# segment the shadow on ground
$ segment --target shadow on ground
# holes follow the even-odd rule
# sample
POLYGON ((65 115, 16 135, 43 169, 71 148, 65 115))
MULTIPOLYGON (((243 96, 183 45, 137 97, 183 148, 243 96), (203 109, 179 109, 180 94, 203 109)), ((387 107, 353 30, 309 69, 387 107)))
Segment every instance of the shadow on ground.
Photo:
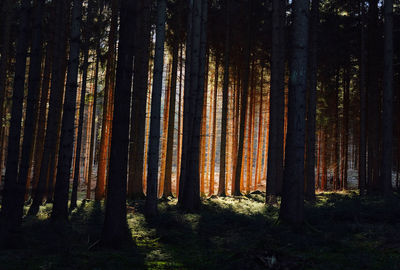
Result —
POLYGON ((0 252, 0 269, 400 269, 400 201, 397 197, 388 203, 377 197, 360 198, 356 193, 336 194, 332 193, 318 194, 316 203, 305 205, 307 221, 303 228, 296 231, 278 222, 278 207, 267 207, 264 203, 264 194, 256 193, 247 196, 203 199, 201 210, 197 213, 181 213, 177 207, 175 199, 163 200, 159 205, 159 217, 147 222, 143 214, 143 201, 130 202, 128 206, 128 221, 135 245, 116 250, 91 248, 99 238, 104 217, 102 204, 84 200, 71 215, 70 223, 61 227, 53 225, 47 218, 51 209, 51 205, 43 207, 38 218, 26 218, 21 229, 16 235, 16 245, 11 249, 0 252))

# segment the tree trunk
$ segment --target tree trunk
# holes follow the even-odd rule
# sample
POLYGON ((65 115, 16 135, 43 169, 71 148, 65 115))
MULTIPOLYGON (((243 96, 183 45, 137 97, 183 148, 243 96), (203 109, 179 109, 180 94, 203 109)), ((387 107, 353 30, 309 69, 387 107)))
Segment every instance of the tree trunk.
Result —
POLYGON ((131 142, 129 156, 129 168, 128 191, 128 196, 131 198, 144 198, 143 187, 143 178, 144 150, 146 118, 147 86, 148 81, 149 59, 150 35, 150 15, 152 0, 141 0, 137 2, 137 11, 136 42, 135 51, 137 52, 134 61, 134 67, 135 79, 133 83, 132 105, 131 126, 130 134, 131 142))
MULTIPOLYGON (((105 190, 106 180, 108 161, 109 141, 111 134, 112 113, 115 71, 115 61, 116 35, 118 24, 118 0, 111 0, 111 22, 108 40, 108 49, 106 73, 105 84, 104 91, 105 91, 103 103, 103 114, 101 134, 99 155, 98 160, 98 173, 95 194, 95 199, 100 200, 104 198, 105 194, 105 190)), ((90 199, 91 190, 88 190, 87 195, 88 199, 90 199)))
POLYGON ((165 31, 166 9, 166 0, 157 0, 157 14, 156 37, 153 78, 152 100, 151 107, 150 130, 149 140, 148 155, 147 189, 147 193, 145 207, 145 215, 150 218, 157 215, 157 191, 159 154, 160 134, 160 120, 161 100, 162 82, 163 74, 164 52, 165 31))
POLYGON ((182 130, 181 132, 182 126, 182 103, 181 105, 182 99, 182 93, 183 95, 182 89, 183 59, 182 54, 183 56, 183 46, 181 46, 180 53, 180 65, 179 92, 179 100, 178 105, 179 103, 178 116, 178 133, 177 152, 177 156, 176 177, 176 197, 178 197, 179 191, 179 184, 180 174, 181 160, 182 140, 182 130))
MULTIPOLYGON (((349 109, 350 97, 350 84, 351 80, 350 67, 349 67, 343 72, 345 72, 344 77, 344 101, 343 112, 344 110, 343 117, 344 117, 343 124, 343 157, 342 155, 343 164, 342 168, 343 172, 342 182, 341 189, 346 190, 348 186, 347 180, 348 172, 348 155, 349 133, 349 113, 350 107, 349 109)), ((350 65, 350 63, 347 64, 350 65)))
POLYGON ((17 180, 18 174, 18 167, 20 156, 20 145, 21 125, 23 105, 24 95, 24 88, 26 68, 26 63, 28 47, 29 25, 29 18, 30 0, 22 0, 19 12, 19 26, 16 44, 15 72, 13 86, 12 104, 7 154, 6 165, 6 169, 3 192, 1 215, 10 227, 17 225, 22 217, 22 211, 20 211, 19 199, 22 195, 22 200, 25 193, 20 189, 25 188, 25 181, 23 185, 17 180), (16 209, 16 203, 18 203, 18 209, 16 209))
POLYGON ((91 185, 92 179, 92 175, 95 151, 96 141, 96 122, 97 100, 97 89, 99 76, 100 46, 98 44, 96 60, 95 77, 94 86, 93 93, 94 91, 93 98, 93 103, 91 123, 90 141, 89 154, 87 179, 88 185, 91 185))
POLYGON ((66 13, 69 6, 69 1, 56 3, 55 20, 55 39, 54 43, 51 82, 51 88, 48 113, 46 133, 45 137, 42 160, 40 164, 40 172, 37 187, 34 198, 29 210, 29 215, 36 215, 42 202, 46 189, 47 180, 49 177, 49 185, 52 189, 53 181, 51 176, 51 172, 54 166, 50 166, 54 160, 57 147, 62 103, 64 91, 65 70, 66 48, 66 25, 69 17, 61 15, 66 13))
POLYGON ((203 1, 195 0, 193 6, 192 17, 191 29, 189 32, 191 37, 190 46, 191 50, 190 54, 190 86, 185 88, 184 129, 181 173, 179 205, 184 211, 193 211, 198 209, 200 205, 199 150, 202 109, 204 98, 204 86, 206 55, 206 33, 207 11, 207 2, 203 1))
POLYGON ((284 125, 285 103, 284 95, 285 61, 284 41, 286 5, 285 1, 275 0, 273 2, 273 28, 272 39, 273 43, 271 61, 271 76, 270 99, 269 105, 270 107, 269 117, 268 142, 268 157, 266 187, 267 196, 266 201, 268 203, 273 204, 277 202, 277 197, 281 191, 283 176, 283 162, 284 140, 284 125))
POLYGON ((172 60, 171 88, 170 93, 169 107, 168 132, 168 137, 167 141, 165 177, 164 184, 164 189, 163 193, 165 197, 172 196, 172 171, 173 153, 175 118, 176 91, 177 81, 178 56, 179 48, 177 40, 173 45, 172 60))
POLYGON ((247 103, 249 83, 250 62, 251 46, 251 38, 252 40, 251 29, 252 26, 251 21, 251 14, 252 10, 251 5, 253 4, 249 0, 248 14, 248 21, 247 23, 248 35, 244 51, 243 72, 243 79, 241 93, 240 117, 239 121, 240 125, 239 129, 238 152, 236 160, 236 166, 234 174, 235 176, 235 183, 233 193, 236 197, 241 195, 240 184, 241 186, 241 176, 243 157, 244 139, 246 115, 247 107, 247 103))
MULTIPOLYGON (((220 157, 220 166, 219 181, 218 196, 226 196, 226 143, 227 139, 228 111, 229 81, 230 51, 230 31, 229 8, 229 0, 225 0, 225 13, 226 19, 225 32, 224 65, 223 90, 222 88, 223 95, 222 102, 222 117, 221 124, 222 122, 221 134, 220 157)), ((229 165, 228 168, 229 171, 229 165)))
MULTIPOLYGON (((4 106, 6 94, 7 69, 7 65, 9 61, 9 51, 10 47, 9 45, 10 41, 11 19, 13 18, 14 2, 16 1, 10 0, 4 0, 2 8, 2 40, 0 64, 0 127, 3 127, 4 110, 4 106)), ((0 183, 1 183, 3 168, 3 152, 4 144, 1 138, 0 145, 0 183)), ((2 138, 4 137, 4 132, 2 132, 2 138)))
POLYGON ((46 113, 48 101, 48 96, 50 85, 50 80, 52 65, 52 49, 49 42, 46 47, 46 55, 45 64, 42 81, 40 102, 39 111, 36 121, 37 130, 35 146, 34 161, 32 188, 31 192, 32 196, 35 194, 39 179, 41 163, 42 162, 43 150, 45 135, 46 113))
POLYGON ((308 30, 308 16, 309 0, 297 0, 293 2, 293 13, 294 17, 292 37, 293 37, 292 57, 291 62, 288 113, 288 128, 286 141, 285 160, 282 198, 282 202, 280 210, 280 219, 285 222, 297 226, 303 223, 304 217, 304 152, 305 126, 305 110, 306 92, 307 70, 307 52, 308 30))
POLYGON ((385 0, 384 3, 384 73, 383 109, 382 146, 382 155, 381 176, 383 184, 383 190, 385 198, 391 197, 392 193, 392 175, 393 153, 393 0, 385 0))
POLYGON ((368 130, 368 193, 380 193, 381 191, 379 184, 379 159, 380 155, 379 148, 379 140, 380 98, 380 91, 378 82, 379 70, 379 60, 381 56, 379 49, 379 42, 380 38, 378 33, 379 29, 378 21, 379 13, 378 0, 369 0, 368 21, 368 54, 367 83, 366 88, 368 96, 367 98, 368 114, 367 118, 368 124, 367 126, 368 130))
POLYGON ((127 225, 126 213, 127 175, 129 136, 130 110, 130 100, 132 80, 134 47, 134 34, 132 30, 135 26, 135 10, 133 1, 123 0, 120 4, 120 20, 119 43, 114 105, 114 115, 112 124, 113 134, 111 141, 111 149, 109 173, 109 180, 107 184, 107 195, 105 217, 101 240, 102 244, 108 246, 119 246, 130 238, 130 232, 127 225))
POLYGON ((309 62, 309 77, 308 75, 309 82, 307 106, 307 130, 306 134, 307 138, 306 145, 306 153, 305 168, 306 172, 305 187, 305 199, 309 201, 315 201, 315 161, 316 129, 316 106, 317 84, 317 68, 318 70, 317 61, 317 37, 319 21, 319 0, 312 0, 310 31, 310 46, 309 53, 310 51, 309 62))
POLYGON ((164 102, 164 106, 162 116, 162 122, 163 128, 162 126, 161 141, 161 156, 160 161, 161 165, 159 171, 159 176, 160 175, 158 183, 159 183, 158 188, 158 197, 161 197, 163 194, 165 179, 166 156, 168 139, 168 128, 169 110, 170 102, 171 80, 171 63, 167 63, 167 72, 165 78, 165 83, 164 102))
POLYGON ((213 101, 213 115, 212 120, 213 118, 212 133, 211 155, 210 182, 210 189, 209 194, 210 196, 214 195, 215 181, 214 182, 215 176, 215 170, 216 142, 217 133, 216 135, 217 118, 216 120, 217 114, 217 106, 218 90, 219 68, 219 56, 216 54, 215 64, 214 93, 212 101, 213 101))
POLYGON ((365 12, 364 1, 360 1, 360 11, 362 19, 360 23, 361 33, 360 63, 360 123, 359 146, 359 185, 360 195, 364 195, 366 190, 367 184, 366 180, 367 158, 366 152, 367 130, 367 104, 366 81, 366 58, 365 21, 365 12))
MULTIPOLYGON (((84 57, 83 64, 83 69, 80 98, 78 128, 76 140, 75 161, 74 171, 73 178, 73 188, 72 190, 70 208, 71 210, 77 207, 77 191, 79 183, 80 173, 80 162, 81 156, 82 140, 83 126, 85 106, 85 102, 87 83, 87 77, 89 62, 89 48, 90 32, 88 26, 92 24, 93 18, 93 7, 94 3, 93 0, 88 1, 88 13, 86 21, 86 25, 84 30, 83 57, 84 57)), ((87 182, 90 187, 91 182, 88 174, 87 182)), ((96 60, 96 75, 97 73, 98 63, 96 60)), ((96 82, 93 90, 96 91, 96 82)), ((92 119, 95 119, 95 115, 92 115, 92 119)), ((94 102, 92 106, 95 106, 94 102)), ((89 122, 86 124, 89 126, 89 122)))
POLYGON ((82 13, 82 1, 78 0, 74 0, 73 3, 71 23, 70 52, 68 68, 68 72, 66 86, 66 91, 63 108, 63 113, 59 153, 57 167, 57 175, 55 188, 53 209, 51 217, 55 220, 68 220, 68 200, 70 179, 71 163, 73 155, 74 123, 75 117, 78 71, 79 65, 80 43, 80 29, 82 13))

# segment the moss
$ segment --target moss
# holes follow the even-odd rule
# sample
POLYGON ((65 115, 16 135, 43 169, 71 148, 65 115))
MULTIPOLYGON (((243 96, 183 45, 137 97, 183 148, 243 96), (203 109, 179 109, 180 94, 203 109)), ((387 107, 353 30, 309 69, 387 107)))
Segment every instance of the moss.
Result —
POLYGON ((202 207, 198 213, 181 213, 176 205, 177 200, 170 198, 159 203, 159 215, 155 220, 147 221, 142 212, 144 201, 133 201, 129 203, 127 219, 135 244, 119 250, 111 250, 96 248, 90 248, 100 237, 104 214, 104 204, 91 201, 79 201, 78 208, 72 212, 69 224, 57 227, 48 220, 52 205, 41 206, 39 217, 26 217, 21 229, 16 235, 16 244, 12 249, 0 251, 0 269, 269 269, 400 269, 400 199, 387 202, 378 197, 359 197, 357 193, 318 193, 316 204, 305 203, 306 224, 302 229, 295 231, 284 225, 277 223, 279 210, 276 206, 267 206, 264 202, 264 194, 250 194, 246 196, 202 199, 202 207))

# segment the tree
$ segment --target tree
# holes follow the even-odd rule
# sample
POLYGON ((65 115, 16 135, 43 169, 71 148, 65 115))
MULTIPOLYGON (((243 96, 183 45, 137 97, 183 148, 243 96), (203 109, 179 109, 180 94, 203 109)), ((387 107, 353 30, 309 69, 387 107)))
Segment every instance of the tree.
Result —
POLYGON ((40 91, 40 81, 42 57, 42 31, 43 11, 44 1, 41 0, 36 2, 34 14, 32 34, 32 39, 30 63, 28 82, 28 92, 26 113, 26 117, 24 123, 24 132, 20 165, 18 175, 18 191, 15 199, 16 209, 14 214, 16 222, 18 220, 23 216, 23 209, 27 183, 31 164, 30 162, 32 158, 35 129, 35 123, 38 112, 38 99, 40 91))
POLYGON ((20 20, 16 47, 15 72, 13 86, 12 107, 9 134, 8 151, 7 153, 6 168, 3 193, 2 208, 1 215, 5 221, 7 221, 11 227, 16 225, 22 216, 18 217, 14 216, 16 209, 16 202, 15 197, 20 197, 20 192, 24 194, 25 183, 20 183, 17 180, 18 174, 20 139, 22 114, 24 94, 24 89, 26 66, 26 61, 28 48, 29 26, 29 17, 30 1, 26 0, 22 0, 19 12, 20 20))
POLYGON ((315 161, 316 129, 316 113, 317 79, 317 31, 319 23, 319 0, 312 0, 310 28, 309 65, 308 81, 307 110, 307 115, 306 150, 305 171, 306 169, 305 188, 305 198, 310 201, 315 201, 315 161))
POLYGON ((67 220, 68 218, 68 204, 69 184, 73 149, 74 126, 76 102, 78 70, 79 66, 80 40, 80 28, 82 12, 82 1, 78 0, 74 0, 73 5, 71 23, 70 51, 66 87, 66 92, 64 101, 59 154, 57 168, 57 174, 52 215, 52 219, 67 220))
POLYGON ((383 105, 382 150, 382 155, 381 176, 383 184, 383 192, 385 197, 390 197, 392 192, 392 168, 393 160, 392 162, 393 150, 393 0, 384 0, 384 21, 385 19, 384 28, 384 82, 383 101, 383 105))
POLYGON ((283 157, 284 125, 284 90, 285 68, 284 34, 285 26, 285 16, 286 12, 285 1, 273 0, 273 10, 272 45, 271 68, 270 108, 268 153, 267 186, 267 203, 277 203, 277 195, 281 192, 283 173, 283 157))
POLYGON ((361 1, 360 8, 360 14, 361 18, 360 23, 360 30, 361 34, 360 37, 361 41, 360 56, 360 73, 359 77, 360 89, 360 124, 359 147, 359 185, 360 195, 364 195, 366 187, 366 181, 367 157, 366 153, 367 125, 367 104, 366 81, 366 47, 365 43, 366 39, 365 28, 365 20, 364 1, 361 1))
POLYGON ((150 13, 152 2, 152 0, 141 0, 137 2, 137 13, 136 40, 135 52, 137 52, 134 61, 134 70, 135 78, 133 87, 132 104, 131 127, 130 135, 132 139, 129 152, 129 169, 128 192, 128 196, 134 198, 144 198, 143 187, 143 179, 144 149, 146 118, 146 104, 148 89, 149 50, 150 44, 150 28, 151 24, 150 19, 150 13))
POLYGON ((243 79, 241 93, 240 117, 239 120, 239 129, 238 152, 236 158, 234 177, 235 185, 234 183, 233 195, 237 196, 241 195, 240 184, 241 186, 241 177, 243 158, 243 154, 245 131, 246 114, 247 108, 247 103, 249 83, 250 63, 251 45, 251 41, 252 37, 250 33, 251 33, 251 14, 252 10, 251 5, 251 1, 249 1, 248 14, 248 20, 247 24, 248 36, 245 47, 243 51, 244 55, 243 68, 243 79))
POLYGON ((55 3, 55 11, 54 15, 55 25, 54 40, 52 68, 51 82, 51 86, 46 133, 44 142, 42 159, 40 163, 40 172, 37 186, 31 206, 30 206, 28 214, 32 215, 36 215, 38 211, 46 192, 46 186, 48 180, 49 186, 53 186, 53 178, 51 173, 52 169, 51 163, 55 161, 55 155, 57 146, 60 122, 61 117, 62 99, 64 91, 66 48, 66 30, 65 28, 68 20, 68 16, 62 16, 67 12, 69 5, 69 1, 61 1, 55 3))
POLYGON ((308 16, 309 0, 297 0, 293 2, 293 14, 292 51, 289 84, 288 125, 286 141, 285 162, 283 183, 282 202, 279 217, 283 221, 296 226, 302 224, 304 217, 304 204, 303 200, 304 188, 304 150, 305 128, 305 105, 306 97, 307 63, 308 22, 308 16))
POLYGON ((166 0, 157 0, 157 13, 156 36, 155 54, 154 61, 153 82, 151 110, 149 143, 148 154, 147 190, 147 193, 145 207, 145 213, 147 217, 153 217, 157 215, 157 199, 158 195, 157 190, 158 172, 160 133, 160 120, 161 98, 163 71, 164 55, 165 30, 166 12, 166 0))
POLYGON ((114 104, 114 115, 112 124, 113 132, 111 143, 109 178, 107 186, 107 193, 105 219, 101 237, 101 244, 108 246, 116 246, 120 245, 126 241, 129 234, 127 223, 126 214, 127 173, 128 157, 130 112, 130 100, 132 80, 134 47, 134 39, 135 35, 131 32, 135 25, 134 6, 134 2, 127 0, 121 0, 119 11, 120 17, 119 44, 116 77, 115 95, 114 104))
MULTIPOLYGON (((116 39, 116 35, 118 24, 118 0, 111 0, 111 20, 108 41, 108 45, 107 62, 105 82, 105 92, 103 102, 103 112, 102 125, 98 163, 98 173, 95 194, 95 199, 100 200, 104 198, 105 192, 106 178, 108 165, 109 149, 109 144, 111 135, 112 125, 114 93, 115 69, 115 57, 116 39)), ((90 198, 91 190, 91 186, 89 182, 88 184, 87 197, 90 198)))
POLYGON ((225 196, 226 182, 226 149, 227 131, 228 101, 229 74, 230 58, 230 37, 229 39, 230 31, 229 4, 229 0, 225 0, 225 28, 224 61, 224 69, 223 86, 222 93, 223 91, 222 106, 222 118, 221 122, 222 124, 221 134, 220 157, 220 166, 219 181, 218 196, 225 196))
POLYGON ((219 58, 218 53, 216 53, 215 60, 215 68, 214 89, 214 94, 212 99, 213 105, 213 117, 212 115, 213 122, 212 127, 212 131, 211 156, 210 181, 210 196, 214 195, 215 177, 215 167, 216 167, 215 163, 216 143, 217 135, 216 131, 217 121, 217 102, 218 90, 219 68, 219 58))
MULTIPOLYGON (((83 54, 83 58, 82 84, 81 89, 79 109, 78 130, 76 139, 75 162, 73 178, 73 188, 71 196, 71 200, 70 209, 76 208, 77 194, 77 190, 79 182, 80 174, 80 161, 81 155, 83 126, 84 116, 85 102, 87 83, 87 79, 89 63, 89 53, 90 29, 90 25, 92 24, 93 16, 94 1, 90 0, 88 3, 88 12, 85 26, 83 30, 83 42, 82 46, 83 54)), ((88 183, 92 182, 87 179, 88 183)), ((95 92, 96 90, 96 83, 95 85, 95 92)), ((95 116, 94 114, 93 118, 94 120, 95 116)))
POLYGON ((166 158, 165 176, 164 185, 163 196, 167 197, 172 195, 172 166, 173 148, 174 138, 175 116, 176 93, 177 83, 178 56, 179 49, 178 46, 178 41, 175 41, 172 46, 173 46, 172 51, 172 64, 171 83, 169 96, 170 96, 169 100, 168 127, 167 141, 166 158))

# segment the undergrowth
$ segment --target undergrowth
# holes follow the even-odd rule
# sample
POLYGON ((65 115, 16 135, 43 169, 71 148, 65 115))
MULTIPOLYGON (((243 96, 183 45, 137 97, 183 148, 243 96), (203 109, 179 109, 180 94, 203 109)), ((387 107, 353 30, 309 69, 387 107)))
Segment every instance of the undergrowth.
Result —
POLYGON ((176 205, 176 199, 170 198, 159 203, 159 216, 151 221, 146 221, 142 212, 144 201, 129 202, 127 220, 135 243, 118 250, 96 248, 96 243, 100 237, 104 214, 104 204, 91 201, 82 201, 72 213, 68 224, 53 224, 48 219, 51 209, 51 205, 42 206, 38 217, 26 217, 21 228, 15 232, 13 244, 6 250, 0 250, 0 269, 207 269, 400 269, 400 200, 396 198, 389 202, 377 197, 360 197, 355 193, 332 193, 318 194, 316 203, 305 203, 306 222, 303 227, 295 231, 278 221, 279 209, 275 206, 264 205, 264 193, 254 193, 247 196, 203 199, 201 210, 196 213, 181 213, 176 205))

